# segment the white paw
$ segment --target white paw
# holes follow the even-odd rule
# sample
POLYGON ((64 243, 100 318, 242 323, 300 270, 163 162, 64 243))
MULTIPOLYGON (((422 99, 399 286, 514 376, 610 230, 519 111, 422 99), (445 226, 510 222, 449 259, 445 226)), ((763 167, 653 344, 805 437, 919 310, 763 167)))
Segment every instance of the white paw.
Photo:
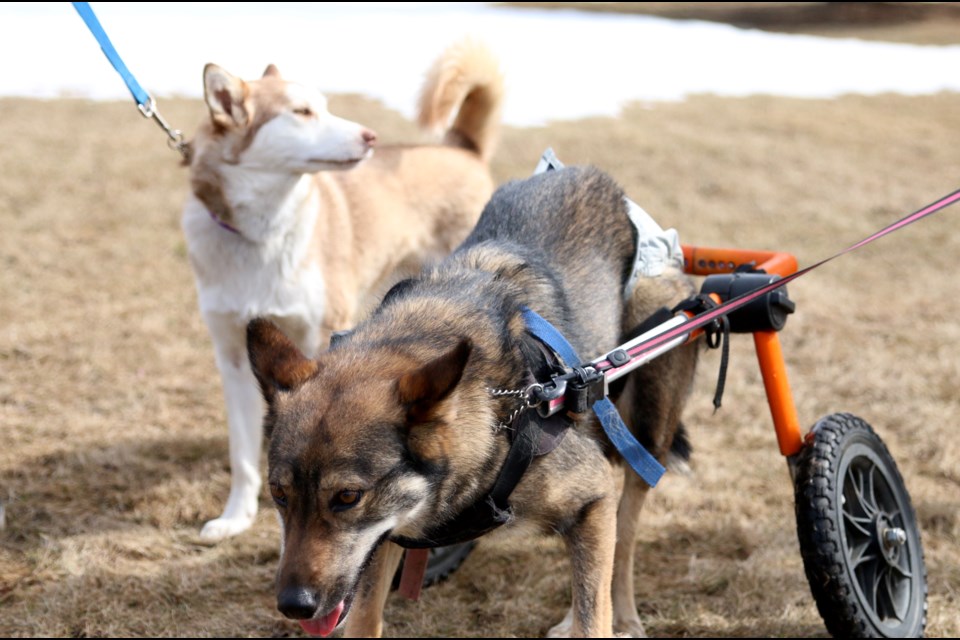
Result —
POLYGON ((569 638, 571 635, 573 616, 572 609, 570 609, 562 621, 549 630, 546 637, 551 638, 569 638))
POLYGON ((222 517, 207 522, 203 527, 200 533, 200 537, 202 541, 210 543, 220 541, 229 537, 237 535, 250 528, 253 523, 253 517, 240 517, 228 518, 222 517))
POLYGON ((638 616, 633 617, 635 618, 620 620, 615 620, 613 626, 615 637, 628 638, 646 638, 647 636, 643 626, 638 616))

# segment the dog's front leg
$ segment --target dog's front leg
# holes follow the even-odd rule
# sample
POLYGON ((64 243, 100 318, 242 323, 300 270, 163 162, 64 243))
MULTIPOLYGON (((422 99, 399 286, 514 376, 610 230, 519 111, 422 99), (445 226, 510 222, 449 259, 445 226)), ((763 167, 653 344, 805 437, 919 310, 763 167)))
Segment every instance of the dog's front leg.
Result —
POLYGON ((402 548, 391 542, 386 542, 380 546, 370 564, 361 576, 354 602, 345 624, 344 637, 378 637, 382 636, 383 615, 386 599, 391 589, 393 578, 403 552, 402 548))
POLYGON ((615 545, 616 519, 615 493, 612 487, 599 498, 583 507, 578 517, 578 521, 565 536, 571 555, 571 562, 573 574, 571 637, 612 637, 612 604, 610 599, 615 545))
POLYGON ((206 523, 201 531, 200 538, 211 543, 241 533, 251 526, 257 511, 259 490, 261 486, 260 468, 260 455, 262 444, 262 420, 264 408, 258 384, 251 370, 247 354, 245 325, 232 315, 208 313, 205 317, 214 343, 216 362, 221 373, 227 413, 231 477, 231 490, 222 516, 206 523))

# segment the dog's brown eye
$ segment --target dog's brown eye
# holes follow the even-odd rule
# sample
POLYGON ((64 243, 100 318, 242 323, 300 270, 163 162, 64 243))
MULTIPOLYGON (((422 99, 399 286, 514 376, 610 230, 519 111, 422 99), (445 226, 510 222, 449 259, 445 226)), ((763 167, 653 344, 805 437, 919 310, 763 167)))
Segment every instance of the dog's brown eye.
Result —
POLYGON ((313 110, 309 107, 301 107, 293 109, 293 112, 298 115, 309 117, 314 114, 313 110))
POLYGON ((363 494, 363 492, 359 490, 342 490, 336 494, 331 502, 331 509, 336 512, 348 510, 358 504, 363 494))
POLYGON ((281 487, 277 484, 270 484, 270 489, 271 495, 275 503, 280 507, 287 507, 287 498, 285 493, 281 487))

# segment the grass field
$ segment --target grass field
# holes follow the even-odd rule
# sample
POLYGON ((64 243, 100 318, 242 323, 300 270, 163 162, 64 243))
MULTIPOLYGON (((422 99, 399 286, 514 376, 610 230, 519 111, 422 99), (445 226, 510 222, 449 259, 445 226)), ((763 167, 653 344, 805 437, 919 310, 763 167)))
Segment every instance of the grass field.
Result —
MULTIPOLYGON (((265 492, 254 529, 216 546, 202 545, 197 534, 203 522, 218 515, 229 486, 225 416, 211 346, 200 317, 178 216, 187 192, 186 173, 156 127, 144 121, 130 103, 1 99, 0 108, 0 491, 7 526, 0 532, 0 634, 7 636, 302 636, 301 629, 275 611, 273 576, 278 556, 278 526, 265 492)), ((883 96, 817 100, 698 97, 682 103, 630 106, 619 116, 505 131, 492 167, 498 182, 528 176, 547 145, 567 163, 592 163, 612 173, 635 200, 688 243, 792 251, 804 266, 827 256, 959 186, 960 94, 922 97, 883 96)), ((960 446, 955 433, 960 411, 960 298, 954 293, 960 247, 956 206, 817 270, 789 287, 798 308, 782 335, 795 400, 804 425, 837 410, 859 414, 874 426, 897 460, 918 514, 929 576, 929 636, 960 636, 960 446)), ((749 337, 735 335, 723 407, 716 414, 710 405, 720 356, 705 354, 686 418, 695 448, 693 476, 666 476, 648 501, 638 548, 638 606, 651 636, 826 636, 802 571, 787 466, 779 456, 749 337)), ((557 540, 484 539, 460 570, 417 603, 391 598, 385 633, 394 636, 540 636, 566 612, 569 590, 568 564, 557 540)), ((375 128, 384 142, 424 139, 404 118, 360 96, 337 96, 331 110, 375 128)), ((204 111, 200 102, 169 100, 160 104, 167 120, 191 133, 204 111)))

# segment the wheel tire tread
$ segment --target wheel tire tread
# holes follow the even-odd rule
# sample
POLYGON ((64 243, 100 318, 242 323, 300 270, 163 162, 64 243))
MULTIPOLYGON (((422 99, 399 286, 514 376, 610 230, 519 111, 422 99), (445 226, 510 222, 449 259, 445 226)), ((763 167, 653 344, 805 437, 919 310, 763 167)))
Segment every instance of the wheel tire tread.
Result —
MULTIPOLYGON (((815 437, 811 439, 800 453, 795 486, 797 529, 806 576, 819 611, 830 634, 836 638, 871 637, 876 634, 867 612, 860 606, 855 587, 843 563, 838 557, 843 548, 841 537, 842 533, 834 524, 833 514, 842 512, 841 505, 832 504, 837 493, 836 481, 842 482, 833 466, 839 462, 841 453, 840 448, 847 435, 858 430, 868 433, 885 459, 890 461, 890 470, 895 480, 903 486, 902 478, 886 447, 865 421, 849 413, 839 413, 823 418, 815 428, 815 437)), ((919 630, 921 636, 926 623, 927 603, 926 571, 921 546, 918 550, 918 563, 922 569, 922 587, 923 611, 919 630)), ((905 506, 915 527, 916 519, 909 501, 905 506)))

